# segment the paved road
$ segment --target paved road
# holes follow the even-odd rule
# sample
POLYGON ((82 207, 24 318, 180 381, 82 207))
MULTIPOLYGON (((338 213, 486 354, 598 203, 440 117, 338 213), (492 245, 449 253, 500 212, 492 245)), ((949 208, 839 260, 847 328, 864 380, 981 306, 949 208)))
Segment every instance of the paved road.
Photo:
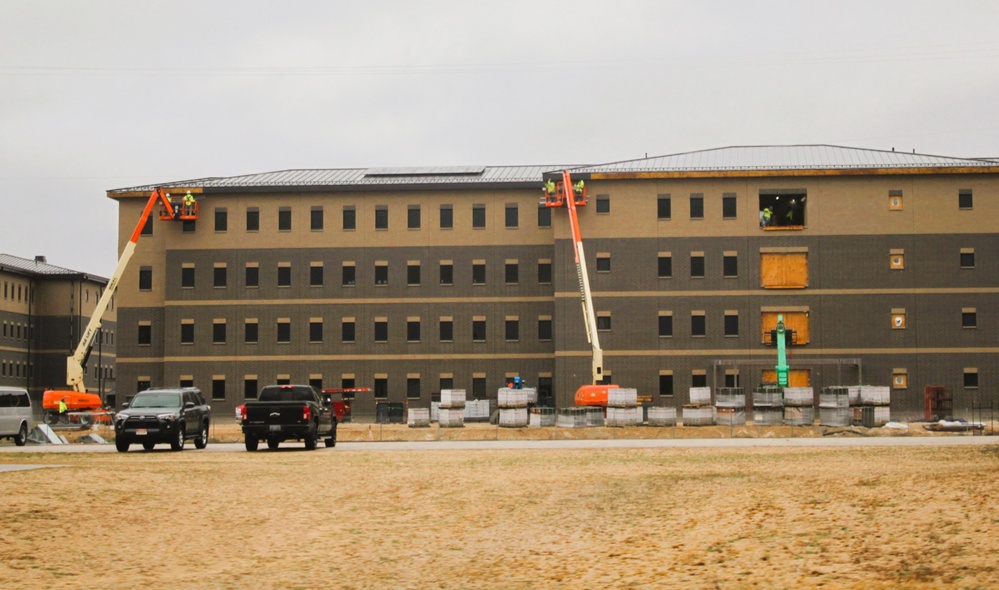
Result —
MULTIPOLYGON (((334 449, 318 448, 318 452, 384 451, 418 451, 536 449, 632 449, 655 448, 726 448, 861 447, 998 445, 999 437, 983 436, 943 436, 939 437, 837 437, 815 438, 734 438, 712 439, 637 439, 581 440, 459 441, 359 442, 340 442, 334 449)), ((63 445, 29 445, 22 447, 0 444, 0 453, 90 453, 115 452, 114 445, 77 444, 63 445)), ((243 443, 215 443, 200 451, 188 444, 184 452, 246 452, 243 443)), ((290 442, 282 445, 280 450, 295 451, 304 449, 302 444, 290 442)), ((169 452, 169 445, 158 445, 153 452, 169 452)), ((135 445, 130 452, 142 453, 141 447, 135 445)), ((257 452, 271 452, 264 449, 257 452)))

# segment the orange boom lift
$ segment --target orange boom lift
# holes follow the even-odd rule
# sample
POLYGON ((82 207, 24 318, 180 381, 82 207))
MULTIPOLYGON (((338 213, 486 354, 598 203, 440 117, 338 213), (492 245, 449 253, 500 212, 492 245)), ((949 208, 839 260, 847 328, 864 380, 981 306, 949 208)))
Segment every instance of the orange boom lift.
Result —
MULTIPOLYGON (((197 221, 199 204, 196 200, 187 204, 170 202, 170 195, 157 188, 152 191, 129 241, 125 246, 112 276, 103 292, 72 356, 67 357, 67 368, 66 375, 68 390, 46 390, 43 394, 42 406, 46 423, 52 424, 73 422, 82 424, 108 420, 108 412, 104 410, 100 395, 87 393, 84 384, 86 365, 92 350, 94 340, 120 280, 136 247, 140 235, 153 208, 160 202, 159 220, 168 221, 197 221), (60 413, 60 401, 65 404, 66 410, 60 413)), ((201 189, 191 189, 186 192, 201 192, 201 189)))
POLYGON ((554 192, 545 187, 545 205, 551 208, 564 207, 568 210, 574 249, 574 256, 580 292, 587 337, 592 349, 592 384, 582 386, 576 391, 574 403, 578 406, 607 406, 609 389, 619 389, 619 385, 603 384, 603 352, 600 345, 589 282, 585 256, 576 208, 587 204, 587 194, 584 182, 577 188, 572 182, 570 171, 562 171, 562 180, 556 183, 554 192))

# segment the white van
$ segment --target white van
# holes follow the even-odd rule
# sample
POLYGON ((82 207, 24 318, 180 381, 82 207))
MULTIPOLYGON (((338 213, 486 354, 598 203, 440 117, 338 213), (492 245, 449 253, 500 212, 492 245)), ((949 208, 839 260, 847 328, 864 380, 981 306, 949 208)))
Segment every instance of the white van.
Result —
POLYGON ((8 387, 0 387, 0 438, 13 438, 16 446, 24 446, 27 440, 28 433, 33 426, 32 407, 28 393, 24 388, 8 387))

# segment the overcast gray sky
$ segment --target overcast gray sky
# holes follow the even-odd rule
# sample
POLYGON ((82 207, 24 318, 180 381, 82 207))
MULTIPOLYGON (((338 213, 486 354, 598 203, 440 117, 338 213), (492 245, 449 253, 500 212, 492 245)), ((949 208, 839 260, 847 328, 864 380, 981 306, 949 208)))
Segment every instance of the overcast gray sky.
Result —
POLYGON ((210 176, 227 176, 286 169, 436 165, 590 164, 734 145, 821 143, 962 157, 999 157, 999 3, 990 1, 658 1, 650 0, 280 1, 0 0, 0 252, 21 256, 47 255, 49 263, 110 277, 117 260, 117 207, 104 195, 107 189, 210 176))

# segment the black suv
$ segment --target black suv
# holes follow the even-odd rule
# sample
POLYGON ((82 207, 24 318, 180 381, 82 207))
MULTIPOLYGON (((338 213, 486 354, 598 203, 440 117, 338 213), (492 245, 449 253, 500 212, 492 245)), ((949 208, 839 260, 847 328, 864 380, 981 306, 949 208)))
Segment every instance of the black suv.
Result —
POLYGON ((211 410, 197 388, 173 388, 169 389, 152 389, 140 392, 115 415, 116 448, 120 452, 127 452, 131 443, 141 443, 145 450, 151 450, 157 443, 169 443, 174 451, 183 450, 186 439, 193 439, 196 449, 206 448, 211 414, 211 410))

